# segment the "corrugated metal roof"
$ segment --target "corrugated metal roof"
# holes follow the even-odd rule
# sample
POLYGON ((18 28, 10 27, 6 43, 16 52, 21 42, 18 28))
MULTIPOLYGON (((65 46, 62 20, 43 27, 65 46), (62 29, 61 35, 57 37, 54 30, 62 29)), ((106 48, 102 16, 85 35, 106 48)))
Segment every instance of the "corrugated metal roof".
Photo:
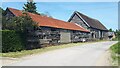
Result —
MULTIPOLYGON (((29 16, 33 19, 33 21, 37 22, 39 26, 44 26, 56 28, 59 28, 71 30, 76 30, 85 32, 89 32, 90 31, 83 28, 84 27, 79 26, 74 23, 67 22, 60 20, 48 17, 35 14, 27 12, 29 16)), ((19 16, 24 15, 21 13, 24 13, 20 10, 19 10, 12 8, 8 8, 8 10, 10 10, 15 16, 19 16)))

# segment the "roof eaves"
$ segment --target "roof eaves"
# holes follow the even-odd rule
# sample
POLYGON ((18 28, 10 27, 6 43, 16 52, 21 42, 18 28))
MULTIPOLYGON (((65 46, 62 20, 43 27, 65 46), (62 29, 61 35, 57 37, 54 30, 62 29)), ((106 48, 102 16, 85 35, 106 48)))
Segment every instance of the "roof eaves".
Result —
MULTIPOLYGON (((54 27, 54 28, 62 28, 62 29, 68 29, 68 30, 78 30, 79 31, 90 32, 86 30, 77 27, 74 27, 74 25, 73 26, 71 29, 70 27, 66 27, 66 28, 65 27, 61 27, 61 25, 60 26, 54 25, 52 26, 48 24, 48 25, 39 25, 39 26, 48 26, 48 27, 54 27), (49 25, 49 26, 48 25, 49 25)), ((57 19, 52 19, 52 20, 56 20, 52 22, 55 22, 58 21, 58 22, 63 22, 63 24, 65 23, 64 21, 58 20, 57 19)), ((16 14, 14 14, 14 12, 13 13, 11 8, 8 8, 10 12, 11 11, 11 12, 16 16, 16 14)), ((32 15, 33 16, 33 14, 31 12, 30 15, 32 15)), ((48 20, 51 20, 51 19, 48 19, 48 20)), ((69 25, 69 24, 67 23, 69 25)), ((17 10, 17 9, 16 9, 17 10)), ((20 11, 20 10, 19 10, 20 11)), ((35 14, 36 15, 36 14, 35 14)), ((47 17, 48 18, 48 17, 47 17)), ((46 19, 46 18, 45 18, 46 19)), ((55 23, 54 23, 55 24, 55 23)), ((70 25, 71 26, 71 25, 70 25)))

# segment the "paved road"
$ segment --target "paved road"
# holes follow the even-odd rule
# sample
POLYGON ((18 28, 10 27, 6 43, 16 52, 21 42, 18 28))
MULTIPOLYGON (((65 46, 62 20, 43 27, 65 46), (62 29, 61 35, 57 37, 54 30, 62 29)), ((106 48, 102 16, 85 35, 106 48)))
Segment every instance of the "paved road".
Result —
POLYGON ((101 62, 101 60, 103 57, 106 51, 107 50, 108 50, 110 46, 116 43, 116 41, 105 41, 107 42, 103 42, 91 43, 85 44, 81 46, 77 46, 68 48, 61 49, 47 52, 42 54, 29 57, 23 58, 23 60, 16 63, 11 64, 9 65, 18 66, 94 66, 98 65, 99 62, 101 62))

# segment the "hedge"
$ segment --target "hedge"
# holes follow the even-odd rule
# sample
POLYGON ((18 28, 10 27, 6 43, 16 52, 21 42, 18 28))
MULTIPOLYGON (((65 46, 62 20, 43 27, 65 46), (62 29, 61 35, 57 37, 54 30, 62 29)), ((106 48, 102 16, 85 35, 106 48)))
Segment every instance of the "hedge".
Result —
POLYGON ((21 32, 19 32, 8 30, 3 30, 1 31, 2 33, 2 51, 3 53, 10 52, 14 52, 23 50, 25 48, 24 43, 23 37, 21 32))

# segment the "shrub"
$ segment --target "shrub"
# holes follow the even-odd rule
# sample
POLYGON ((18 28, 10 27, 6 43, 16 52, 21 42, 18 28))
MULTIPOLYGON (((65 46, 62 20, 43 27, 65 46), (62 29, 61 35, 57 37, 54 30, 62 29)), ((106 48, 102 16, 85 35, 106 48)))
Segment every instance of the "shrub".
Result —
POLYGON ((119 51, 120 46, 120 42, 117 43, 112 46, 111 47, 111 52, 112 50, 111 54, 112 60, 112 64, 115 65, 115 66, 120 64, 120 63, 117 62, 120 61, 120 49, 119 51))
POLYGON ((7 30, 3 30, 1 31, 2 33, 2 51, 3 53, 7 52, 11 52, 20 51, 24 49, 24 44, 23 40, 24 42, 22 35, 22 33, 14 31, 7 30))
POLYGON ((120 46, 120 42, 119 42, 115 44, 111 47, 111 49, 112 51, 117 54, 120 54, 120 49, 119 51, 120 46))
POLYGON ((113 38, 112 41, 118 41, 118 40, 117 36, 116 38, 113 38))

